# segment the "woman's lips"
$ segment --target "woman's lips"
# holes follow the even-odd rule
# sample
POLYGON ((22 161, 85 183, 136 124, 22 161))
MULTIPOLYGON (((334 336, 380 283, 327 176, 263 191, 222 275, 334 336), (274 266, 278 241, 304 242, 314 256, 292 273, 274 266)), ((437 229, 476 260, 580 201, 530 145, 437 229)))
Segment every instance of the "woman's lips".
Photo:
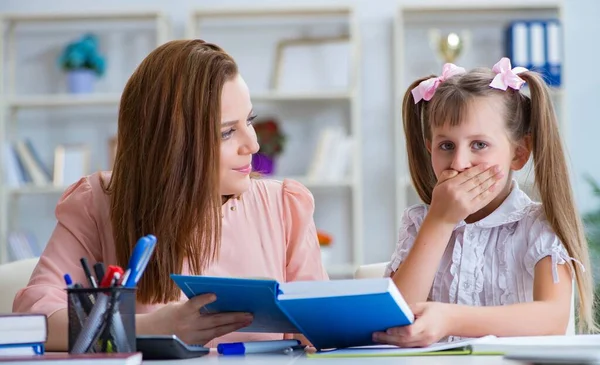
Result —
POLYGON ((234 170, 241 173, 245 174, 249 174, 252 170, 252 165, 250 164, 243 166, 239 168, 235 168, 234 170))

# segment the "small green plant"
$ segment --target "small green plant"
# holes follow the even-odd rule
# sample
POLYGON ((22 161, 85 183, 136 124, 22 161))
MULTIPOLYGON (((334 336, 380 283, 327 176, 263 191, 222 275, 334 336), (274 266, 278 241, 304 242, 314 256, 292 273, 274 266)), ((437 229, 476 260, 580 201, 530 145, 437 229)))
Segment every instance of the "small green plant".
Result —
MULTIPOLYGON (((590 253, 590 260, 592 264, 592 273, 596 284, 600 279, 600 273, 598 265, 594 264, 600 260, 600 205, 599 207, 583 215, 583 220, 590 253)), ((600 184, 590 176, 586 174, 585 179, 591 187, 594 197, 600 200, 600 184)), ((600 285, 597 284, 595 290, 595 302, 600 304, 600 285)), ((600 308, 596 308, 595 317, 597 323, 600 323, 600 308)))
POLYGON ((94 71, 98 76, 102 76, 105 71, 105 61, 98 51, 98 40, 96 36, 90 33, 83 36, 78 40, 67 45, 58 60, 59 66, 64 70, 68 71, 75 70, 88 69, 94 71))

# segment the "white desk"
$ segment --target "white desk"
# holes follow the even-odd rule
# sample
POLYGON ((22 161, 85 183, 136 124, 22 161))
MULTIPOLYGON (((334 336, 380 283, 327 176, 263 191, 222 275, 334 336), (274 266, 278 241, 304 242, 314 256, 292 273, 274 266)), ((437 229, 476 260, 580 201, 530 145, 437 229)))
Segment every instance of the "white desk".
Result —
POLYGON ((479 356, 467 355, 445 356, 432 356, 390 357, 339 358, 308 358, 302 353, 286 355, 282 354, 255 354, 243 356, 222 356, 215 353, 212 353, 206 356, 193 359, 170 361, 144 361, 144 364, 169 364, 180 365, 203 364, 233 364, 256 365, 295 365, 310 364, 315 365, 334 364, 363 365, 365 362, 389 365, 501 365, 518 365, 523 363, 505 360, 500 356, 479 356))

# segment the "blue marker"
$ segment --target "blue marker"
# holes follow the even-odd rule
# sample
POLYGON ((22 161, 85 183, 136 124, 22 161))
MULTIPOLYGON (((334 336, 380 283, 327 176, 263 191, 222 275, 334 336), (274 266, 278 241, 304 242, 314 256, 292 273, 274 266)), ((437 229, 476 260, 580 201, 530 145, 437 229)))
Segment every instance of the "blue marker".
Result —
POLYGON ((219 354, 226 355, 241 355, 255 353, 283 352, 287 349, 296 347, 301 344, 299 340, 274 340, 272 341, 257 341, 247 342, 225 343, 217 345, 217 350, 219 354))
POLYGON ((155 236, 151 235, 147 235, 139 239, 134 248, 128 264, 127 270, 125 272, 122 281, 122 285, 125 287, 131 288, 136 286, 146 267, 154 251, 157 241, 155 236))

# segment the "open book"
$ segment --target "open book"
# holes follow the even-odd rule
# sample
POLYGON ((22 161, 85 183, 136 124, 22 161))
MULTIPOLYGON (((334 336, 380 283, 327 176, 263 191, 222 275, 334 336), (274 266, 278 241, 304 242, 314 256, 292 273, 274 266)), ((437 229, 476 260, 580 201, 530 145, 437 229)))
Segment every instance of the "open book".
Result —
POLYGON ((595 350, 600 349, 600 335, 570 335, 566 336, 538 336, 516 337, 503 337, 487 336, 478 338, 434 344, 430 346, 421 348, 402 348, 395 346, 382 345, 355 347, 325 351, 306 355, 314 358, 343 357, 376 357, 399 356, 422 356, 445 355, 507 355, 528 354, 562 350, 577 351, 595 350))
POLYGON ((182 290, 188 298, 207 293, 214 293, 218 299, 204 308, 208 313, 225 312, 251 312, 254 317, 253 324, 239 331, 248 332, 287 333, 301 333, 318 349, 340 348, 372 345, 372 333, 394 327, 403 326, 413 323, 414 315, 390 278, 350 280, 304 281, 282 283, 272 280, 210 277, 204 276, 185 276, 172 274, 171 277, 182 290))

